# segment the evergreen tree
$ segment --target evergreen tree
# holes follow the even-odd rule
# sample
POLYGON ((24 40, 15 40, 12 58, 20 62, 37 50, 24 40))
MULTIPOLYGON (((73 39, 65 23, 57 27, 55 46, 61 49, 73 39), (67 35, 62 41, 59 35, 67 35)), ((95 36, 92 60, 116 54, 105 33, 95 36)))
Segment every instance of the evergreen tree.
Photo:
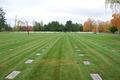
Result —
POLYGON ((5 13, 1 7, 0 10, 0 33, 3 27, 4 28, 6 25, 5 17, 5 13))

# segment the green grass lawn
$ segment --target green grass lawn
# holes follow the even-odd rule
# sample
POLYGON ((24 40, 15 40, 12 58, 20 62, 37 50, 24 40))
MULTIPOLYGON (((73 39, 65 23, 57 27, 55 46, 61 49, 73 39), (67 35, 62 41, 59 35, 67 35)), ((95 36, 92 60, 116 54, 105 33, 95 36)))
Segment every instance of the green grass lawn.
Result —
POLYGON ((69 33, 31 33, 28 37, 26 33, 0 33, 0 80, 4 80, 6 76, 10 73, 15 70, 21 71, 21 73, 13 80, 92 80, 90 73, 97 73, 101 76, 103 80, 120 80, 120 35, 104 34, 97 34, 69 33), (34 60, 32 64, 25 64, 24 62, 29 59, 33 59, 34 60), (84 65, 83 62, 85 60, 89 60, 91 63, 91 65, 84 65), (80 58, 79 54, 83 54, 86 56, 81 57, 80 58), (42 54, 39 56, 35 55, 38 53, 42 54), (79 52, 75 50, 80 50, 79 52))

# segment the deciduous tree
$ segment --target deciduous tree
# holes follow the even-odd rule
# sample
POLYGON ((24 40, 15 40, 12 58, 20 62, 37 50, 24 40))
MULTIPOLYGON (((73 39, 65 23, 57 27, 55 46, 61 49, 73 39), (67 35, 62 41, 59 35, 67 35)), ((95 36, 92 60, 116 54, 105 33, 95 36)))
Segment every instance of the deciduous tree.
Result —
POLYGON ((111 19, 112 26, 116 27, 118 30, 120 34, 120 13, 116 13, 112 15, 113 19, 111 19))
POLYGON ((84 24, 83 31, 86 32, 92 32, 93 30, 93 26, 95 22, 94 20, 89 18, 88 20, 84 22, 84 24))
POLYGON ((107 7, 108 6, 110 6, 111 9, 115 12, 116 12, 120 11, 120 0, 105 0, 106 2, 107 7), (111 5, 109 5, 109 4, 110 4, 111 5))
POLYGON ((43 28, 42 24, 38 22, 34 22, 33 29, 35 31, 42 31, 43 29, 43 28))

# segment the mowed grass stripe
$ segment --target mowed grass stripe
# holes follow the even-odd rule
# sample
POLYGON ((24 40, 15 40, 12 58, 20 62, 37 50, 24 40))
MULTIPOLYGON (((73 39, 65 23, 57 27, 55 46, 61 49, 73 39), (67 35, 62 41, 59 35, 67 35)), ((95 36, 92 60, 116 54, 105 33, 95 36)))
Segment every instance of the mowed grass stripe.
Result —
MULTIPOLYGON (((111 51, 111 49, 107 49, 100 46, 98 46, 99 45, 95 43, 97 42, 90 42, 89 40, 89 42, 92 46, 90 47, 94 49, 96 46, 99 47, 95 49, 100 52, 101 54, 102 52, 102 56, 103 55, 108 58, 109 58, 109 62, 113 63, 111 62, 116 63, 111 65, 116 65, 116 67, 118 62, 120 65, 119 58, 120 57, 119 53, 111 51), (111 54, 111 55, 110 56, 110 54, 111 54)), ((119 65, 118 66, 119 68, 119 65)))
MULTIPOLYGON (((23 61, 24 58, 27 58, 29 54, 28 54, 31 50, 27 50, 29 51, 28 53, 26 49, 26 51, 21 54, 18 55, 18 53, 15 57, 14 55, 12 59, 11 57, 11 59, 7 61, 2 64, 4 67, 5 65, 7 66, 3 69, 1 69, 5 72, 6 70, 6 74, 9 70, 9 68, 11 72, 11 66, 14 70, 15 68, 18 63, 19 62, 23 61), (27 52, 27 55, 26 53, 27 52), (24 56, 24 57, 23 58, 23 56, 24 56)), ((35 47, 35 46, 30 47, 32 48, 27 48, 30 49, 31 49, 35 47)), ((23 63, 24 63, 25 62, 23 62, 23 63)), ((3 74, 3 73, 2 72, 2 74, 3 74)))
MULTIPOLYGON (((2 57, 1 57, 2 60, 0 61, 1 64, 1 62, 2 61, 3 63, 3 61, 6 62, 4 61, 12 58, 17 55, 19 54, 17 53, 22 53, 26 50, 30 50, 33 45, 41 41, 42 40, 39 39, 37 39, 30 42, 31 43, 22 44, 22 45, 17 47, 11 51, 8 50, 6 53, 5 55, 5 52, 2 56, 1 54, 2 57), (5 58, 3 57, 6 57, 7 58, 5 58), (4 58, 3 60, 2 58, 4 58), (32 45, 32 46, 31 47, 31 45, 32 45), (3 55, 4 55, 4 56, 3 56, 3 55)), ((44 39, 43 40, 44 42, 44 39)), ((46 38, 46 40, 47 40, 47 39, 46 38)), ((41 43, 42 43, 43 42, 41 42, 41 43)), ((13 44, 13 46, 14 46, 14 45, 13 44)))
MULTIPOLYGON (((38 79, 39 80, 39 79, 42 79, 42 77, 39 76, 44 73, 44 78, 47 78, 45 75, 46 74, 47 74, 45 71, 41 73, 41 70, 46 70, 44 69, 45 67, 44 67, 47 63, 46 62, 49 61, 49 59, 45 60, 45 57, 49 54, 48 52, 51 50, 52 47, 54 47, 55 44, 56 44, 56 42, 59 40, 59 36, 58 39, 56 38, 52 40, 53 43, 52 45, 51 48, 48 49, 46 53, 44 53, 45 54, 40 56, 40 60, 39 57, 38 58, 36 58, 36 61, 33 63, 34 65, 32 65, 30 67, 23 71, 24 74, 21 75, 20 77, 17 78, 16 80, 19 80, 20 79, 20 80, 24 78, 25 80, 30 80, 31 79, 31 80, 37 80, 38 79), (43 56, 41 57, 41 56, 43 56), (43 66, 41 67, 41 66, 43 66), (34 75, 33 75, 34 74, 34 75)), ((50 66, 47 66, 49 70, 50 66)), ((47 69, 46 69, 47 70, 47 69)), ((51 70, 51 69, 50 69, 51 70)), ((50 75, 49 76, 50 76, 50 75)))
MULTIPOLYGON (((102 47, 104 50, 100 50, 106 52, 106 51, 109 53, 105 53, 105 55, 112 59, 114 62, 118 62, 119 56, 120 58, 120 53, 115 50, 115 46, 118 45, 119 45, 120 48, 119 41, 120 43, 120 38, 118 37, 116 37, 112 38, 112 37, 108 38, 105 37, 103 36, 104 37, 100 36, 96 38, 98 39, 94 40, 92 40, 96 37, 95 36, 89 36, 90 41, 91 39, 91 44, 93 44, 97 46, 99 47, 99 51, 102 47), (104 39, 106 38, 108 40, 109 38, 112 42, 109 42, 109 41, 107 42, 106 40, 106 43, 102 42, 105 41, 101 39, 104 39), (114 42, 114 45, 111 46, 111 44, 113 44, 114 42), (112 54, 112 56, 110 55, 108 54, 112 54), (102 38, 100 39, 99 40, 100 37, 102 38), (111 38, 113 39, 111 40, 110 38, 111 38), (108 45, 108 42, 110 43, 108 45), (99 45, 100 46, 98 46, 98 45, 99 45), (114 50, 114 51, 113 52, 113 50, 114 50)), ((120 64, 120 63, 119 62, 119 64, 120 64)))
POLYGON ((63 66, 61 68, 62 72, 61 70, 61 80, 69 80, 67 79, 72 80, 82 80, 86 79, 83 77, 83 73, 82 73, 80 68, 79 67, 79 66, 76 62, 74 51, 74 49, 73 49, 71 44, 70 41, 72 38, 69 37, 68 34, 65 34, 64 40, 63 53, 64 51, 62 59, 63 60, 67 61, 65 62, 67 63, 63 62, 63 66))
MULTIPOLYGON (((38 62, 42 60, 41 59, 46 53, 47 52, 48 52, 50 48, 46 48, 48 49, 44 51, 46 52, 42 52, 40 56, 35 58, 34 61, 34 63, 27 68, 22 71, 24 73, 22 74, 17 78, 15 79, 17 80, 21 79, 19 80, 23 79, 27 80, 27 77, 25 76, 30 76, 31 73, 34 68, 35 67, 40 63, 38 62)), ((50 41, 53 42, 53 44, 51 46, 55 45, 54 44, 54 41, 55 43, 57 38, 54 38, 50 41)), ((50 44, 48 43, 50 42, 49 40, 45 46, 50 44)), ((32 76, 36 76, 34 75, 32 74, 32 76)), ((40 50, 36 51, 37 52, 40 50)), ((35 54, 34 57, 36 56, 35 54)), ((58 38, 59 38, 59 37, 58 36, 58 38)))
MULTIPOLYGON (((22 53, 25 50, 27 49, 30 50, 30 48, 29 48, 33 44, 38 42, 35 42, 33 43, 31 42, 31 44, 29 44, 29 45, 27 44, 27 45, 26 44, 23 44, 27 46, 23 46, 21 48, 19 48, 19 51, 17 50, 15 52, 13 50, 11 55, 13 54, 14 55, 14 54, 19 52, 19 53, 22 53), (24 50, 23 47, 25 48, 24 50), (30 46, 28 47, 28 46, 30 46), (21 48, 22 48, 22 49, 21 48), (23 50, 23 51, 22 51, 23 50), (20 51, 20 52, 19 51, 20 51)), ((9 51, 8 54, 10 54, 9 51)), ((39 39, 38 39, 39 40, 39 39)), ((1 56, 2 56, 2 55, 1 56)), ((6 59, 6 58, 5 59, 6 59)))
MULTIPOLYGON (((113 55, 113 52, 111 50, 109 50, 103 47, 99 46, 99 44, 96 44, 97 42, 92 42, 92 41, 90 41, 90 40, 93 40, 91 39, 89 40, 89 41, 88 40, 86 40, 87 42, 84 42, 85 40, 82 40, 83 42, 82 43, 85 43, 91 47, 91 49, 93 51, 93 53, 96 53, 99 52, 100 54, 97 55, 101 56, 102 59, 102 56, 104 56, 103 59, 107 59, 108 58, 109 60, 108 60, 109 62, 107 62, 107 60, 106 60, 106 64, 109 63, 109 65, 116 65, 117 66, 117 63, 119 63, 119 57, 120 57, 119 54, 114 53, 114 54, 116 54, 116 55, 113 55), (94 51, 97 51, 97 52, 94 51), (102 56, 101 55, 102 54, 102 56), (113 63, 111 64, 111 63, 113 63), (116 63, 114 64, 114 63, 116 63), (87 43, 88 43, 88 44, 87 43)), ((119 67, 119 64, 118 67, 119 67)), ((100 42, 100 41, 99 42, 100 42)))
POLYGON ((52 48, 47 54, 48 55, 44 55, 42 59, 37 63, 38 65, 34 67, 34 70, 33 68, 30 74, 29 72, 29 76, 28 74, 25 79, 28 80, 40 80, 38 79, 45 80, 65 80, 69 78, 69 80, 77 79, 77 80, 81 79, 79 72, 76 66, 76 63, 72 60, 70 59, 73 58, 73 53, 71 51, 67 51, 65 50, 71 47, 67 47, 71 45, 67 44, 66 46, 65 42, 66 44, 66 39, 69 39, 65 37, 67 36, 64 37, 66 38, 60 38, 52 48), (72 55, 71 56, 71 57, 68 56, 72 55), (34 73, 34 77, 33 75, 34 73), (66 47, 63 47, 64 46, 66 47), (77 75, 79 76, 76 76, 77 75))
MULTIPOLYGON (((81 37, 77 36, 76 37, 78 38, 80 39, 78 39, 81 45, 81 47, 84 47, 84 50, 85 48, 91 55, 89 57, 91 61, 95 63, 95 65, 93 69, 93 70, 90 71, 96 72, 100 72, 104 78, 105 79, 114 80, 112 79, 116 78, 116 80, 119 80, 119 74, 117 73, 120 73, 120 70, 119 72, 118 68, 120 65, 115 62, 113 61, 115 60, 111 61, 112 59, 105 55, 103 54, 108 53, 107 55, 111 56, 113 55, 108 52, 110 51, 105 51, 104 48, 100 47, 102 48, 98 47, 100 45, 94 45, 94 43, 90 44, 92 43, 87 39, 84 39, 87 37, 82 36, 84 37, 80 36, 81 37), (113 77, 108 77, 111 76, 113 77), (86 48, 85 47, 86 46, 86 48)), ((120 62, 118 61, 117 61, 118 63, 120 62)), ((91 36, 93 36, 92 34, 91 36)), ((107 37, 106 35, 105 37, 107 37)))
POLYGON ((80 70, 81 76, 84 78, 81 80, 91 80, 91 78, 89 74, 91 72, 87 69, 93 70, 90 64, 90 66, 88 66, 84 65, 83 62, 83 61, 87 59, 87 60, 91 60, 89 59, 89 55, 85 52, 87 51, 86 47, 82 48, 84 47, 80 47, 82 46, 80 42, 77 40, 79 38, 75 36, 77 35, 75 34, 68 34, 69 38, 70 36, 70 41, 72 46, 74 50, 75 60, 78 65, 78 66, 80 70), (80 57, 79 54, 84 54, 85 56, 84 57, 80 57), (80 50, 81 51, 76 51, 76 50, 80 50), (76 47, 77 47, 77 48, 76 49, 76 47))
POLYGON ((65 33, 56 33, 48 34, 44 33, 40 34, 41 33, 36 34, 32 33, 30 34, 29 38, 26 39, 24 35, 27 33, 18 34, 20 33, 12 33, 10 34, 0 34, 1 37, 2 35, 2 39, 0 39, 0 41, 7 39, 9 39, 5 41, 13 41, 16 43, 10 43, 11 47, 8 43, 0 47, 2 51, 2 53, 0 53, 0 56, 3 56, 4 58, 1 57, 0 62, 0 80, 4 80, 4 79, 6 75, 14 70, 18 70, 22 71, 20 75, 15 78, 14 80, 92 80, 91 76, 89 75, 92 73, 98 73, 101 77, 104 80, 119 80, 119 76, 120 72, 119 68, 120 66, 119 62, 120 63, 119 59, 120 57, 118 49, 119 49, 119 43, 120 38, 118 37, 119 35, 99 34, 95 35, 95 34, 65 33), (29 59, 33 59, 34 60, 32 64, 26 64, 23 62, 29 59), (83 61, 87 60, 91 62, 92 63, 88 66, 84 65, 83 61), (8 48, 13 48, 13 50, 9 51, 6 51, 4 47, 8 45, 10 47, 5 47, 8 48), (85 55, 84 57, 80 57, 79 54, 81 53, 85 55), (36 56, 36 53, 39 53, 40 51, 41 56, 36 56), (11 55, 7 55, 9 54, 7 52, 11 52, 11 55), (112 41, 114 42, 115 40, 115 44, 111 43, 112 41), (111 51, 111 49, 113 49, 116 51, 111 51), (28 42, 28 43, 23 42, 25 41, 28 42), (75 50, 80 50, 79 52, 75 50), (109 41, 111 42, 109 44, 108 40, 109 41), (16 41, 19 40, 21 41, 16 41), (9 60, 10 57, 10 62, 9 60))
MULTIPOLYGON (((0 69, 7 72, 8 68, 10 68, 16 65, 18 63, 18 60, 20 62, 23 61, 24 58, 27 58, 27 55, 29 57, 29 53, 31 53, 31 51, 34 52, 33 49, 35 49, 36 47, 40 47, 38 46, 40 43, 39 43, 39 38, 38 41, 32 44, 31 44, 32 46, 30 46, 28 48, 26 47, 26 49, 19 53, 16 53, 16 56, 12 56, 13 58, 12 58, 6 62, 4 62, 4 64, 2 64, 4 66, 6 64, 6 66, 8 66, 8 68, 7 67, 5 67, 5 70, 4 69, 0 69), (33 44, 35 44, 33 45, 33 44), (37 46, 35 47, 35 46, 37 46), (12 66, 10 67, 10 66, 12 66), (26 54, 27 53, 27 54, 26 54), (24 56, 24 57, 23 56, 24 56), (16 64, 15 63, 16 63, 16 64), (7 69, 6 69, 7 68, 7 69)), ((49 40, 49 39, 48 40, 49 40)), ((42 43, 42 42, 41 43, 42 43)), ((3 73, 2 73, 3 74, 3 73)))
MULTIPOLYGON (((16 50, 17 47, 19 49, 19 47, 24 47, 26 43, 26 47, 28 44, 28 43, 32 43, 32 42, 37 40, 38 39, 43 39, 47 38, 47 35, 43 36, 45 35, 40 36, 42 35, 36 35, 32 36, 32 34, 29 36, 26 35, 25 37, 25 34, 22 35, 18 33, 19 34, 16 34, 10 35, 4 38, 4 34, 1 38, 1 39, 5 39, 9 37, 11 39, 8 39, 9 43, 9 44, 2 46, 0 44, 0 49, 1 53, 0 54, 3 54, 1 56, 5 55, 6 57, 6 53, 7 55, 10 50, 11 49, 16 50), (11 36, 14 36, 14 38, 11 38, 11 36), (17 35, 19 36, 16 36, 17 35), (22 37, 21 38, 21 36, 22 36, 22 37), (11 44, 11 42, 12 42, 12 43, 11 44), (24 45, 23 46, 23 44, 24 44, 24 45)), ((19 51, 20 50, 18 50, 18 51, 19 51)))

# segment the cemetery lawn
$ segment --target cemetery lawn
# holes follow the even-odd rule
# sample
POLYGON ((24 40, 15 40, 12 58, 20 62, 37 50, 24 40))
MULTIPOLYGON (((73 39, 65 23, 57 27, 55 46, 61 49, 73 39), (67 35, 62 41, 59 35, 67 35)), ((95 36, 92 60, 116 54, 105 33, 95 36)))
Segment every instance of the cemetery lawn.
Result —
POLYGON ((98 73, 101 77, 104 80, 120 80, 120 35, 106 34, 98 34, 78 33, 31 33, 28 37, 27 33, 0 33, 0 80, 5 80, 5 77, 11 73, 13 71, 20 71, 22 72, 13 79, 14 80, 92 80, 92 79, 90 75, 92 73, 98 73), (90 61, 91 65, 85 65, 84 66, 83 61, 87 61, 85 60, 90 61), (26 61, 30 59, 34 61, 30 64, 25 64, 25 60, 26 61), (82 54, 85 56, 80 56, 78 55, 82 54), (36 54, 40 54, 41 55, 36 55, 36 54))

